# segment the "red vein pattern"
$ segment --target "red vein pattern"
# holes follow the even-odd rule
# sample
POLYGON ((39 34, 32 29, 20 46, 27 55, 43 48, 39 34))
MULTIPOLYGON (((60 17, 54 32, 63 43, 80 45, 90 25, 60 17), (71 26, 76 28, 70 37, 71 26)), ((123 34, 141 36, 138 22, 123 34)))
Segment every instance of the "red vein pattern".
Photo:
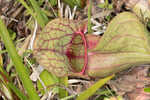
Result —
POLYGON ((87 63, 87 46, 86 41, 84 36, 83 31, 80 27, 81 27, 80 22, 74 21, 75 20, 61 19, 55 19, 51 21, 45 26, 45 27, 42 32, 38 34, 34 43, 34 48, 33 52, 34 56, 39 64, 41 65, 50 72, 54 74, 59 77, 61 77, 67 75, 69 71, 69 69, 73 69, 77 66, 79 65, 80 70, 79 71, 82 69, 81 74, 83 74, 85 70, 87 63), (80 63, 77 59, 79 57, 83 58, 80 63), (84 69, 81 68, 84 66, 84 69), (74 59, 71 58, 73 57, 74 59))
POLYGON ((150 35, 146 28, 145 27, 140 21, 136 15, 129 12, 124 12, 119 14, 109 23, 109 24, 106 31, 100 40, 95 47, 91 49, 92 52, 89 51, 88 60, 88 67, 86 71, 88 74, 88 76, 95 77, 104 77, 114 73, 116 73, 126 69, 130 67, 136 66, 142 64, 146 64, 150 63, 150 39, 150 35))

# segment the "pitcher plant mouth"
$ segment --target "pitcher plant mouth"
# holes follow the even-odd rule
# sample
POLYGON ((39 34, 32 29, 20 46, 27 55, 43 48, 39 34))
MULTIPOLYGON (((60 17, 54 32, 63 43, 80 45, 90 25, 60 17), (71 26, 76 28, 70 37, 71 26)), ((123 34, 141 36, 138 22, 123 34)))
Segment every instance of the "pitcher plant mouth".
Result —
POLYGON ((76 32, 77 35, 78 33, 81 37, 84 43, 84 65, 81 71, 81 72, 78 73, 82 75, 85 74, 85 71, 87 67, 88 59, 87 48, 88 48, 87 44, 87 40, 86 40, 84 32, 85 32, 85 28, 84 28, 83 32, 80 28, 78 32, 76 32))
POLYGON ((70 51, 70 49, 69 47, 66 53, 67 56, 70 61, 70 64, 71 62, 72 64, 71 59, 84 59, 84 63, 80 70, 77 71, 75 67, 73 66, 75 65, 70 66, 73 68, 71 69, 74 74, 82 76, 83 75, 84 75, 87 68, 88 60, 88 46, 87 39, 85 35, 85 34, 87 31, 87 27, 85 24, 81 25, 79 29, 73 34, 75 34, 72 39, 72 43, 69 45, 71 46, 75 44, 73 43, 74 39, 78 36, 80 36, 82 42, 78 44, 82 44, 84 47, 83 52, 85 53, 81 56, 80 54, 79 56, 74 53, 75 52, 70 51))
POLYGON ((78 71, 82 76, 85 72, 88 60, 87 51, 87 42, 84 33, 87 29, 86 25, 84 25, 78 21, 66 19, 54 19, 47 24, 41 33, 37 35, 34 45, 34 51, 33 53, 36 59, 40 65, 41 65, 50 72, 51 72, 57 76, 60 77, 67 74, 73 67, 80 66, 80 68, 82 68, 81 72, 78 71), (76 58, 77 56, 83 56, 81 65, 79 65, 77 60, 76 58), (73 57, 74 55, 75 59, 72 60, 72 55, 73 57), (75 65, 74 63, 75 60, 75 65), (61 72, 61 76, 60 74, 61 72))
POLYGON ((54 74, 59 77, 61 77, 64 75, 68 75, 70 72, 75 74, 76 73, 81 75, 88 75, 93 77, 97 77, 106 76, 98 73, 108 72, 108 73, 121 71, 127 68, 124 64, 131 65, 143 64, 149 62, 149 57, 150 53, 149 52, 150 48, 149 43, 150 40, 148 32, 141 21, 140 21, 136 15, 129 12, 123 12, 115 17, 108 26, 106 31, 103 36, 99 37, 92 35, 88 37, 88 36, 83 33, 86 32, 86 25, 73 20, 61 19, 56 19, 50 22, 45 28, 44 33, 39 34, 35 44, 38 46, 34 48, 34 54, 39 64, 43 64, 48 71, 54 74), (98 70, 93 71, 96 66, 98 70), (98 54, 95 54, 97 50, 98 54), (130 61, 135 60, 132 62, 130 61), (109 65, 109 67, 106 66, 109 65))

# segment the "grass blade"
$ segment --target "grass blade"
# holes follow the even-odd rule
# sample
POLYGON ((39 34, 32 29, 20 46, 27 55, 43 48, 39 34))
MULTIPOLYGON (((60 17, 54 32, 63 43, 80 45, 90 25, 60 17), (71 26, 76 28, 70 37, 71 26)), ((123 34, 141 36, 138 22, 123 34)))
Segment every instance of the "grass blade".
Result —
POLYGON ((33 10, 26 4, 27 3, 23 1, 25 0, 18 0, 28 11, 35 19, 35 17, 33 10))
POLYGON ((18 0, 27 10, 37 21, 38 23, 41 27, 44 27, 48 21, 48 19, 46 15, 44 15, 46 14, 42 12, 38 4, 35 0, 29 0, 31 3, 33 7, 33 8, 33 9, 31 8, 28 6, 24 0, 18 0), (33 10, 34 9, 35 11, 35 14, 33 10))
POLYGON ((80 94, 79 95, 76 100, 86 100, 87 99, 92 95, 101 87, 108 81, 114 77, 114 75, 110 75, 112 76, 109 76, 103 79, 101 79, 96 83, 86 90, 80 94))
POLYGON ((45 14, 45 13, 42 12, 38 4, 35 0, 28 0, 31 2, 31 6, 32 5, 34 10, 36 14, 36 18, 38 22, 41 26, 42 27, 43 27, 47 24, 48 20, 48 18, 45 14))
POLYGON ((15 86, 11 81, 11 80, 9 76, 5 70, 4 71, 1 65, 0 67, 0 71, 1 75, 0 73, 0 78, 3 82, 4 84, 5 82, 5 86, 6 84, 8 88, 9 86, 9 91, 11 89, 20 99, 21 100, 28 100, 28 98, 17 88, 15 86), (2 74, 3 74, 3 75, 2 76, 2 74), (5 79, 4 80, 4 78, 5 78, 5 79))
POLYGON ((37 94, 32 82, 29 77, 29 73, 28 73, 27 69, 22 62, 22 59, 21 58, 17 53, 15 46, 14 46, 12 41, 7 30, 7 29, 4 24, 1 18, 0 21, 0 35, 4 43, 9 55, 10 55, 11 58, 15 66, 16 71, 19 76, 19 77, 21 80, 25 89, 26 90, 29 97, 29 100, 40 100, 39 96, 37 94))
POLYGON ((21 99, 19 100, 28 100, 28 99, 19 89, 15 87, 16 86, 11 83, 8 83, 9 88, 21 99))
POLYGON ((88 33, 92 34, 90 33, 92 33, 91 26, 92 28, 91 21, 91 12, 92 4, 91 0, 89 0, 88 11, 88 33))

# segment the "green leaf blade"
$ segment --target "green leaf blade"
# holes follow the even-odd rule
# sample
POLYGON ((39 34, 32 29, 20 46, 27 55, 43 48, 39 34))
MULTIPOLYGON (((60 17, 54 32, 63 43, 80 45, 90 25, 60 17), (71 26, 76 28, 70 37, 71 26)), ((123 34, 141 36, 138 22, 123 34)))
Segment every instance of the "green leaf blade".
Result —
POLYGON ((86 100, 87 99, 92 95, 100 88, 107 82, 114 77, 114 75, 110 75, 112 76, 109 76, 103 79, 101 79, 89 88, 80 94, 79 95, 76 100, 86 100))

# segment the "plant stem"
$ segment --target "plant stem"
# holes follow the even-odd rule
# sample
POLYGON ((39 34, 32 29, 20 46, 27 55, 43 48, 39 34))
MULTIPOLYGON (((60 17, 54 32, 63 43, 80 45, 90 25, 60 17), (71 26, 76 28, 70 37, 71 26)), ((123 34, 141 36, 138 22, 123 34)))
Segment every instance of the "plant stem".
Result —
POLYGON ((91 23, 91 12, 92 4, 91 0, 89 0, 88 11, 88 33, 92 33, 91 26, 92 28, 91 23))
POLYGON ((27 69, 22 62, 22 59, 21 58, 17 53, 15 46, 14 46, 12 41, 7 30, 7 29, 4 24, 1 18, 0 21, 0 35, 4 43, 9 55, 10 55, 11 58, 13 62, 16 69, 16 71, 19 76, 19 78, 20 78, 25 89, 26 90, 29 97, 29 100, 40 100, 39 96, 38 96, 34 87, 31 80, 30 80, 28 71, 27 70, 27 69))

